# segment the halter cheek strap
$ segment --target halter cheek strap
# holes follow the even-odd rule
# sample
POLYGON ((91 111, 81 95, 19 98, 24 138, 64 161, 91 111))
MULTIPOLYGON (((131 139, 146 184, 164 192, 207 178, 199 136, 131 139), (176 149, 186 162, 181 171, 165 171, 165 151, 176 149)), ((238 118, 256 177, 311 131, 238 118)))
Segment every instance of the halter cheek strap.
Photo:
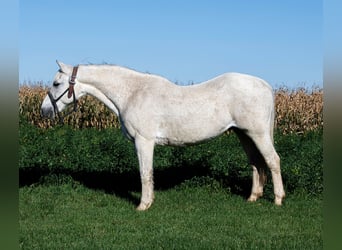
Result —
POLYGON ((74 66, 76 67, 73 67, 73 69, 71 77, 69 81, 69 87, 68 94, 68 98, 72 98, 71 97, 74 93, 74 86, 76 83, 75 81, 78 69, 78 66, 74 66))

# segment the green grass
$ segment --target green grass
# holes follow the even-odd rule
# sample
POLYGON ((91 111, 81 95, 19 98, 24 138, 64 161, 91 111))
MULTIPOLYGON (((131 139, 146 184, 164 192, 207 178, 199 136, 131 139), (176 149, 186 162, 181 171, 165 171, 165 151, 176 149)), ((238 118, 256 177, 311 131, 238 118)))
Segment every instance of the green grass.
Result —
POLYGON ((255 203, 248 203, 243 196, 231 194, 224 189, 214 185, 192 185, 191 181, 187 181, 173 188, 156 191, 156 199, 149 211, 139 212, 134 210, 140 196, 140 192, 130 191, 124 194, 107 192, 89 188, 73 180, 69 176, 69 180, 56 183, 35 184, 30 186, 24 186, 19 189, 20 235, 19 243, 21 249, 319 249, 323 249, 322 230, 323 219, 322 212, 322 197, 289 194, 282 207, 276 207, 269 198, 265 198, 255 203))
POLYGON ((220 136, 206 143, 195 146, 182 148, 156 147, 154 158, 154 170, 156 193, 156 199, 150 210, 143 212, 134 211, 140 199, 140 182, 138 164, 133 144, 127 141, 117 129, 96 130, 92 129, 74 130, 65 126, 44 130, 22 123, 19 132, 19 209, 20 237, 19 241, 21 249, 323 249, 322 235, 323 227, 322 205, 323 175, 323 131, 319 130, 300 135, 275 133, 275 145, 281 158, 282 174, 287 195, 284 205, 280 208, 273 205, 273 185, 270 177, 265 187, 265 196, 256 203, 245 202, 251 188, 251 170, 237 137, 233 134, 220 136))

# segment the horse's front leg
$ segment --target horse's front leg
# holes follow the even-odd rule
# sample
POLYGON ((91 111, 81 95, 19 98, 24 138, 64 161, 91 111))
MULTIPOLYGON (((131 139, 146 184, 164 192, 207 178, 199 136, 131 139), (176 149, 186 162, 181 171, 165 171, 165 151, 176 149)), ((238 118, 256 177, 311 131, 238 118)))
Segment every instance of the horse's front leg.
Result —
POLYGON ((135 139, 135 146, 137 154, 139 161, 140 174, 141 178, 142 189, 141 200, 137 210, 141 211, 146 210, 152 205, 154 199, 153 166, 154 141, 147 140, 139 135, 137 135, 135 139))

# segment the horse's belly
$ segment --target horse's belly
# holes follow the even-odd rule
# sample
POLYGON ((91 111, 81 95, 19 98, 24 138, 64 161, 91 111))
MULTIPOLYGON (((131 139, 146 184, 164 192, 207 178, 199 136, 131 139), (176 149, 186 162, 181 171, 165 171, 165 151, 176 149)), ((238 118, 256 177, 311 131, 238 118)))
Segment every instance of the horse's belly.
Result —
POLYGON ((191 124, 191 122, 182 125, 178 124, 170 124, 166 127, 162 127, 157 131, 156 138, 156 143, 160 145, 183 145, 194 144, 198 143, 202 141, 208 140, 221 134, 231 127, 235 126, 235 124, 232 120, 231 122, 225 124, 209 123, 203 123, 191 124))

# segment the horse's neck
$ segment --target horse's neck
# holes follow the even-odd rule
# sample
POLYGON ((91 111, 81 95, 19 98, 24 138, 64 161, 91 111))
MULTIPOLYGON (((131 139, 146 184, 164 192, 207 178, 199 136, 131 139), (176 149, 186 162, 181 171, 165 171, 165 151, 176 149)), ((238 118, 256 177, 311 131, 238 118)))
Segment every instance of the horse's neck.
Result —
POLYGON ((93 96, 106 105, 110 110, 114 111, 115 114, 118 115, 120 114, 119 109, 117 104, 115 103, 102 92, 93 86, 88 84, 84 84, 83 87, 84 94, 88 94, 93 96))
MULTIPOLYGON (((134 84, 138 81, 128 81, 127 79, 133 78, 128 75, 134 73, 126 69, 115 66, 105 66, 88 65, 80 67, 78 77, 79 81, 87 85, 86 89, 86 93, 94 96, 104 103, 118 114, 123 107, 125 106, 130 94, 134 92, 135 88, 134 84), (109 101, 113 104, 108 103, 109 101)), ((136 77, 135 75, 132 77, 136 77)))

